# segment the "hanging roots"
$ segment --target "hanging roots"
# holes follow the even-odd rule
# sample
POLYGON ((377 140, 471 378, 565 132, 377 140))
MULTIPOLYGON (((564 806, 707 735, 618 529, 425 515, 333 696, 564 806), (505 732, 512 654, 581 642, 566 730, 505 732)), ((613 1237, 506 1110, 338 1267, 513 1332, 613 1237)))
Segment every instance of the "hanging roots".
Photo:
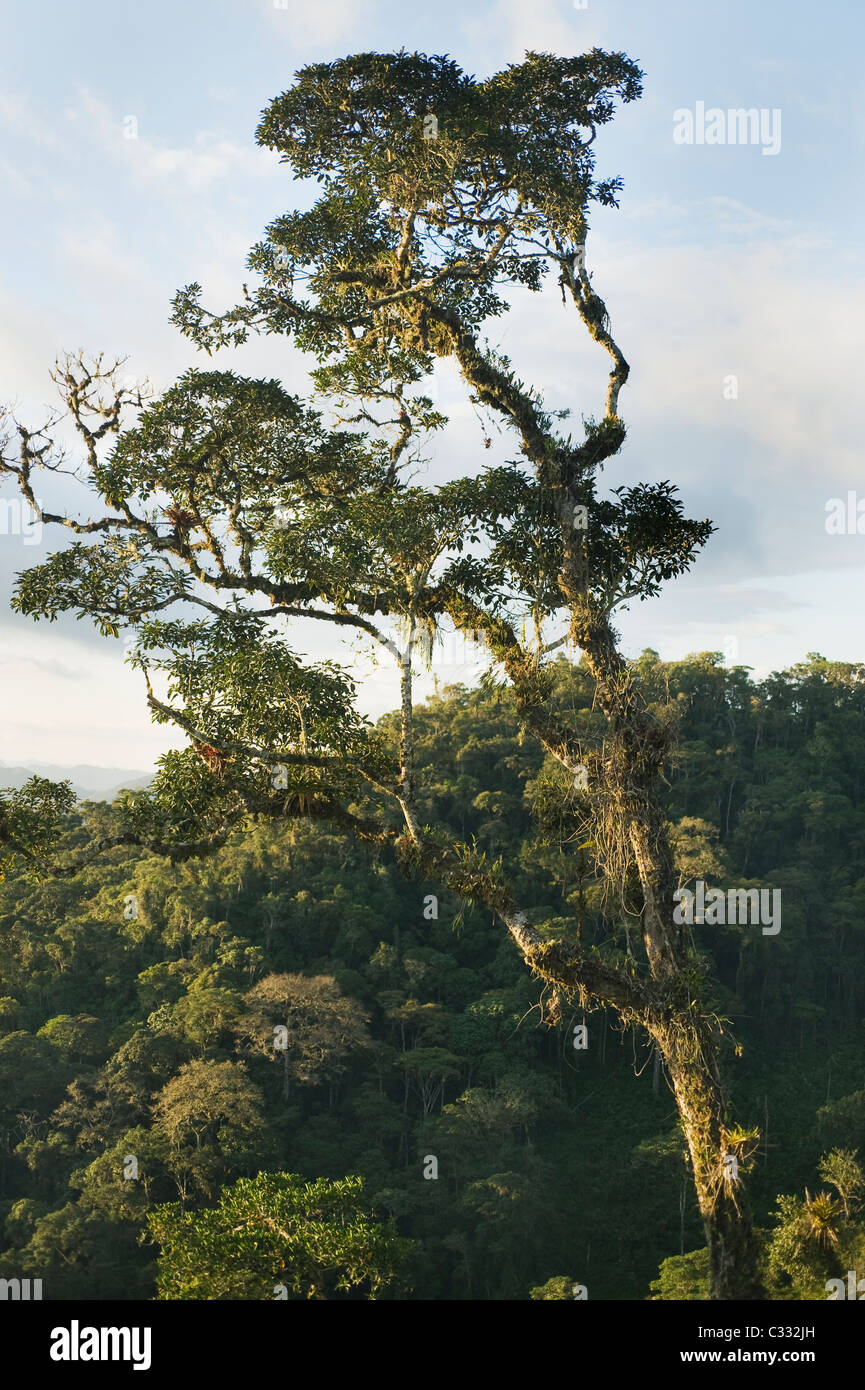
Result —
POLYGON ((540 1002, 542 1013, 542 1020, 549 1028, 556 1028, 560 1026, 563 1020, 563 1001, 558 989, 552 985, 549 995, 542 993, 540 1002))
POLYGON ((603 872, 607 892, 617 890, 621 893, 629 879, 634 865, 634 850, 631 838, 631 828, 637 814, 641 820, 651 808, 649 804, 654 784, 663 773, 664 760, 670 744, 670 730, 673 712, 667 717, 662 709, 660 718, 649 716, 629 722, 625 728, 613 727, 597 753, 587 755, 590 808, 586 827, 595 847, 598 866, 603 872))

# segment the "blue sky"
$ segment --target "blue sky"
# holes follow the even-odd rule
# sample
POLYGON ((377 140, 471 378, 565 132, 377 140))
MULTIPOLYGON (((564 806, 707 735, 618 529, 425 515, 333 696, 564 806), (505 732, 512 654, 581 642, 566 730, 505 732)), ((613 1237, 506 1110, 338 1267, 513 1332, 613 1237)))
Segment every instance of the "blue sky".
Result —
MULTIPOLYGON (((667 658, 722 647, 760 675, 815 651, 846 661, 865 657, 860 595, 865 577, 865 536, 826 534, 827 500, 865 487, 860 437, 863 203, 862 8, 856 3, 736 0, 720 5, 669 0, 589 0, 584 10, 567 0, 421 5, 334 0, 279 6, 267 0, 4 4, 0 94, 0 396, 31 422, 53 401, 48 371, 58 351, 78 347, 129 356, 129 370, 162 387, 200 358, 168 322, 170 298, 179 285, 199 279, 211 308, 234 303, 248 250, 270 220, 302 197, 286 168, 253 144, 259 113, 303 64, 371 49, 415 48, 449 55, 480 76, 520 59, 527 48, 570 55, 595 46, 626 51, 646 72, 645 95, 598 136, 598 171, 624 176, 621 208, 595 215, 587 256, 633 374, 619 405, 630 431, 623 453, 604 473, 610 484, 668 477, 679 483, 690 515, 710 515, 720 527, 690 576, 618 620, 628 653, 652 644, 667 658), (781 149, 767 156, 757 144, 675 144, 674 112, 709 107, 780 111, 781 149), (725 399, 725 380, 736 377, 736 398, 725 399)), ((138 679, 122 665, 122 648, 71 621, 39 626, 9 614, 0 608, 1 759, 146 767, 169 740, 148 719, 138 679)), ((518 304, 501 324, 501 342, 524 377, 544 387, 551 405, 596 415, 603 397, 606 361, 552 292, 518 304)), ((445 369, 437 386, 452 422, 433 477, 478 467, 480 427, 445 369)), ((294 392, 306 389, 305 364, 288 342, 267 338, 224 360, 245 373, 280 376, 294 392)), ((0 585, 6 595, 15 571, 45 554, 48 531, 37 546, 22 534, 0 534, 0 585)), ((363 707, 375 715, 395 703, 390 673, 364 668, 363 707)), ((470 677, 470 654, 447 642, 436 667, 443 681, 470 677)), ((323 655, 321 636, 312 637, 310 654, 323 655)), ((500 458, 515 452, 496 437, 500 458)))

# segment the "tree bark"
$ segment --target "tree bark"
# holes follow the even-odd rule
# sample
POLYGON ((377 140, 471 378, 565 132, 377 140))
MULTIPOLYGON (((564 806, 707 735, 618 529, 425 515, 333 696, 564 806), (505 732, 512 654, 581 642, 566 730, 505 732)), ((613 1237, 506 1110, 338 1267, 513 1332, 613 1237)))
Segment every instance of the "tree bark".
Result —
POLYGON ((717 1045, 703 1019, 688 1023, 680 1013, 672 1012, 669 1023, 651 1025, 649 1029, 662 1053, 669 1072, 690 1157, 695 1188, 708 1244, 711 1298, 719 1300, 755 1300, 765 1297, 758 1276, 751 1218, 740 1179, 727 1176, 724 1161, 728 1148, 724 1118, 723 1090, 717 1064, 717 1045))

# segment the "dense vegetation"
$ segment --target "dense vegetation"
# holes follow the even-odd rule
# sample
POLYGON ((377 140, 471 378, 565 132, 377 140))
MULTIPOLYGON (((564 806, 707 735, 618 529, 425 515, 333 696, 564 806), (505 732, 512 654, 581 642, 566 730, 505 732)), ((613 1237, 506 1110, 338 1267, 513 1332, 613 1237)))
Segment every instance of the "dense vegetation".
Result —
MULTIPOLYGON (((706 1296, 704 1238, 674 1103, 652 1043, 605 1011, 555 1013, 547 986, 528 975, 515 943, 494 916, 401 873, 390 855, 313 822, 260 820, 209 857, 176 864, 136 848, 116 848, 75 877, 36 877, 9 863, 0 895, 0 1276, 42 1277, 47 1298, 155 1298, 159 1236, 163 1248, 159 1290, 170 1297, 273 1297, 273 1281, 231 1251, 194 1270, 173 1260, 180 1223, 225 1243, 226 1213, 256 1205, 259 1182, 270 1182, 287 1210, 313 1197, 338 1209, 363 1195, 356 1224, 395 1267, 383 1297, 502 1299, 567 1296, 574 1280, 600 1299, 663 1298, 706 1296)), ((862 669, 817 658, 757 684, 710 653, 670 665, 648 651, 633 667, 650 705, 675 718, 679 740, 668 764, 668 815, 682 881, 782 889, 782 931, 770 937, 754 926, 694 926, 697 949, 708 962, 729 1051, 730 1123, 761 1130, 749 1181, 771 1297, 826 1298, 826 1280, 865 1266, 865 1227, 857 1220, 865 1139, 865 686, 862 669)), ((449 827, 492 863, 501 855, 518 866, 533 925, 546 934, 578 937, 594 954, 629 950, 627 915, 607 903, 591 852, 562 808, 564 770, 521 736, 512 694, 488 682, 479 690, 447 689, 414 712, 426 822, 449 827)), ((597 716, 588 672, 558 660, 554 703, 591 729, 597 716)), ((288 1297, 373 1292, 360 1248, 351 1274, 300 1274, 288 1297)), ((68 813, 64 844, 81 850, 112 831, 118 810, 92 802, 68 813)), ((4 793, 0 814, 22 815, 21 794, 4 793)), ((399 736, 395 715, 379 725, 386 741, 399 736)))

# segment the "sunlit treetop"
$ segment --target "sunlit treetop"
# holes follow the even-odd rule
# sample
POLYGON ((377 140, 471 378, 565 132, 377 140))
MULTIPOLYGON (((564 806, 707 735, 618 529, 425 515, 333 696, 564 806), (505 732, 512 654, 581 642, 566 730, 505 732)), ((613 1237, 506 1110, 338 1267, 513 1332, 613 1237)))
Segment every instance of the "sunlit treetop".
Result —
POLYGON ((466 75, 450 58, 417 54, 364 54, 300 69, 294 85, 267 106, 257 132, 259 144, 276 151, 297 177, 317 180, 323 191, 311 208, 277 217, 247 262, 265 281, 236 309, 216 319, 199 308, 199 286, 190 284, 175 300, 175 321, 205 348, 244 340, 249 325, 295 334, 298 345, 329 364, 322 380, 332 385, 382 378, 381 353, 390 359, 400 378, 430 370, 430 354, 449 350, 435 319, 418 313, 419 293, 427 308, 455 313, 471 329, 506 308, 500 289, 514 283, 537 289, 557 256, 571 257, 585 241, 590 203, 614 205, 622 182, 615 176, 596 180, 594 142, 598 128, 613 118, 616 99, 627 103, 640 97, 642 73, 630 58, 597 50, 569 59, 534 53, 483 82, 466 75))

